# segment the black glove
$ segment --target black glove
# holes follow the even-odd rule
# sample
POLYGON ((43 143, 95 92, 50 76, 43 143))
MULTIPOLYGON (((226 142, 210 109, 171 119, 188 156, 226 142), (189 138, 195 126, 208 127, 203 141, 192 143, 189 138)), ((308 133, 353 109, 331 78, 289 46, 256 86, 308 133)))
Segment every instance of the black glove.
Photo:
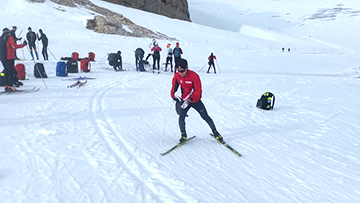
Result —
POLYGON ((27 44, 27 41, 25 40, 24 39, 23 43, 26 47, 27 44))
POLYGON ((21 41, 22 39, 22 37, 19 37, 21 38, 17 39, 21 41))

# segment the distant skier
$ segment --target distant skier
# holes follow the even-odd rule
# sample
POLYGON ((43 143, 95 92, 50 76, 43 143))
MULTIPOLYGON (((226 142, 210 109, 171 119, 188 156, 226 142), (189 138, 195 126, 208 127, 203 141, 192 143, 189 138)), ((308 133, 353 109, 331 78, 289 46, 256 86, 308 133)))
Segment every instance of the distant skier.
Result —
POLYGON ((13 92, 18 90, 13 87, 14 85, 22 85, 22 83, 18 82, 17 72, 14 66, 15 61, 15 57, 14 52, 16 49, 21 48, 27 45, 27 42, 25 41, 21 44, 17 45, 14 40, 12 36, 11 38, 10 31, 8 28, 3 28, 3 33, 0 38, 0 59, 4 68, 5 78, 5 92, 13 92))
POLYGON ((145 60, 148 61, 148 59, 151 55, 152 57, 154 53, 152 50, 157 44, 158 46, 158 44, 154 38, 151 43, 150 42, 149 47, 150 51, 145 60))
POLYGON ((177 63, 180 58, 181 60, 181 54, 183 54, 182 50, 179 46, 179 41, 178 43, 177 41, 176 46, 173 50, 173 51, 175 66, 174 72, 175 74, 178 67, 178 64, 177 63))
POLYGON ((145 71, 143 62, 143 58, 145 53, 143 49, 141 48, 137 48, 135 51, 135 57, 136 71, 145 71))
POLYGON ((169 63, 171 67, 171 72, 173 72, 173 68, 172 57, 173 53, 172 52, 171 44, 167 44, 167 56, 165 66, 165 71, 167 71, 167 67, 169 63))
POLYGON ((117 71, 121 71, 122 69, 122 60, 121 51, 119 50, 115 53, 110 53, 108 57, 109 65, 113 66, 114 70, 117 71))
POLYGON ((37 39, 40 41, 42 41, 42 46, 43 44, 42 50, 42 54, 45 61, 49 60, 48 59, 47 46, 48 48, 48 40, 47 36, 43 33, 42 29, 39 29, 40 37, 38 33, 37 35, 37 39))
POLYGON ((215 59, 216 61, 216 56, 211 53, 212 54, 208 57, 209 63, 208 61, 209 67, 207 72, 208 74, 211 67, 212 65, 214 69, 214 71, 215 75, 216 74, 216 70, 214 62, 215 59))
POLYGON ((177 65, 178 63, 178 72, 174 76, 172 80, 171 97, 175 102, 176 100, 178 115, 179 113, 179 126, 181 133, 180 143, 187 140, 187 134, 185 128, 185 118, 187 113, 190 108, 194 108, 200 115, 208 124, 212 131, 215 137, 218 141, 223 142, 223 138, 216 129, 214 122, 208 114, 206 109, 204 105, 201 100, 202 94, 201 81, 199 75, 193 71, 188 69, 188 65, 187 60, 183 59, 179 59, 177 65), (175 93, 180 85, 182 91, 181 99, 175 97, 175 93))
POLYGON ((34 57, 32 52, 33 48, 37 59, 38 61, 39 59, 38 54, 36 48, 36 43, 35 45, 36 40, 36 36, 35 32, 32 31, 31 27, 29 27, 28 30, 28 32, 26 36, 28 43, 28 45, 30 49, 30 53, 32 57, 33 61, 34 59, 34 57))
POLYGON ((153 52, 153 69, 156 69, 156 65, 157 67, 158 72, 160 69, 160 52, 162 51, 161 47, 159 47, 157 43, 156 43, 154 47, 150 50, 153 52))

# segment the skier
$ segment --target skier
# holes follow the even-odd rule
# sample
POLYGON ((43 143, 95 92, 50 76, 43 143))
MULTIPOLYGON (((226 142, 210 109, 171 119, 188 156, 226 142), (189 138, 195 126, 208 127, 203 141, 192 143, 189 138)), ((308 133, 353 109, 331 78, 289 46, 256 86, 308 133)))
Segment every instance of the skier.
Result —
POLYGON ((38 61, 39 59, 37 52, 35 43, 36 41, 36 36, 35 32, 32 31, 31 27, 29 27, 28 30, 28 32, 26 36, 30 50, 30 54, 31 54, 33 60, 34 60, 34 56, 33 55, 32 50, 33 48, 37 59, 38 61))
POLYGON ((190 108, 194 108, 200 115, 208 124, 212 131, 214 136, 219 142, 224 143, 223 138, 216 129, 214 122, 208 114, 206 109, 204 105, 201 100, 202 95, 201 82, 199 75, 193 71, 188 69, 188 65, 187 60, 183 59, 179 59, 177 65, 178 63, 178 72, 174 76, 172 80, 171 98, 178 103, 180 106, 178 114, 179 114, 179 126, 181 133, 181 137, 178 141, 181 143, 187 140, 187 134, 185 128, 185 118, 187 113, 190 108), (175 93, 180 85, 182 94, 181 99, 175 97, 175 93))
POLYGON ((43 33, 42 29, 39 29, 40 37, 38 33, 37 35, 37 39, 40 41, 41 39, 43 47, 42 50, 42 54, 45 61, 49 60, 48 59, 47 46, 48 48, 48 40, 47 36, 43 33))
POLYGON ((183 54, 182 50, 179 46, 179 41, 178 43, 177 41, 176 46, 173 50, 173 51, 175 66, 174 72, 175 74, 178 67, 178 64, 177 63, 180 58, 181 58, 181 54, 183 54))
MULTIPOLYGON (((21 37, 19 38, 16 37, 16 33, 15 33, 17 29, 17 27, 16 26, 12 26, 12 31, 11 29, 10 34, 13 38, 15 42, 20 41, 22 38, 21 37)), ((16 50, 14 54, 15 54, 15 60, 19 60, 19 58, 17 56, 16 50)))
POLYGON ((117 53, 110 53, 108 57, 109 63, 109 65, 113 66, 114 70, 117 71, 121 71, 122 69, 122 62, 121 51, 119 50, 118 49, 117 53))
POLYGON ((18 82, 17 73, 17 72, 14 66, 15 58, 14 51, 19 48, 21 48, 27 45, 27 42, 25 41, 21 44, 17 45, 14 40, 10 35, 10 30, 7 28, 3 28, 3 33, 0 38, 0 59, 4 68, 5 78, 5 92, 13 92, 18 90, 13 87, 14 83, 17 83, 17 85, 22 85, 22 83, 18 82))
POLYGON ((214 71, 215 75, 216 74, 216 70, 214 62, 215 59, 216 61, 216 56, 211 53, 212 54, 208 57, 209 63, 208 61, 209 67, 207 72, 208 74, 211 67, 212 65, 214 69, 214 71))
POLYGON ((153 70, 155 70, 156 68, 156 64, 157 66, 157 70, 159 71, 160 67, 160 52, 162 51, 161 47, 159 47, 157 43, 156 43, 154 47, 150 50, 153 52, 153 70))
POLYGON ((155 39, 153 39, 149 46, 150 52, 147 56, 145 60, 147 61, 150 56, 153 56, 154 51, 153 53, 152 49, 158 44, 155 39))
POLYGON ((135 51, 135 59, 136 67, 136 71, 144 71, 143 60, 144 55, 145 53, 143 49, 141 48, 137 48, 135 51))
POLYGON ((165 66, 165 71, 167 71, 167 67, 169 63, 171 67, 171 72, 173 72, 172 56, 173 55, 172 51, 171 44, 167 44, 167 56, 165 66))

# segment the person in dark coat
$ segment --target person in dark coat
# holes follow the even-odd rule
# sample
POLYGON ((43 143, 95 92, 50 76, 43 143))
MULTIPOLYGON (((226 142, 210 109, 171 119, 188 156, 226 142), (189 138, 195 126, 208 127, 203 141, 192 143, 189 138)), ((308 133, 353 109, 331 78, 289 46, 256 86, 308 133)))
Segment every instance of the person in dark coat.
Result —
POLYGON ((142 71, 144 70, 143 65, 143 60, 145 53, 145 51, 141 48, 137 48, 135 51, 135 56, 136 70, 139 71, 139 70, 142 71), (140 67, 141 65, 142 67, 142 68, 140 67))
POLYGON ((40 41, 42 41, 43 48, 42 49, 42 54, 45 61, 49 60, 48 59, 47 46, 48 48, 48 40, 47 36, 43 33, 42 29, 39 29, 40 37, 38 33, 37 35, 37 39, 40 41))
POLYGON ((33 48, 37 59, 38 61, 39 59, 36 48, 36 43, 35 45, 36 40, 36 36, 35 32, 32 31, 31 27, 29 27, 28 30, 28 32, 26 36, 28 43, 28 45, 30 49, 30 53, 32 57, 33 61, 34 59, 34 57, 32 52, 33 48))
POLYGON ((17 91, 13 86, 14 84, 17 80, 17 74, 16 70, 14 66, 15 61, 14 58, 15 58, 14 51, 19 48, 21 48, 27 45, 27 43, 25 40, 23 44, 16 44, 14 39, 12 38, 10 34, 10 30, 7 28, 3 28, 3 33, 0 37, 0 60, 4 68, 5 78, 5 92, 12 92, 17 91))
POLYGON ((215 75, 216 74, 216 70, 214 60, 216 60, 216 56, 211 53, 212 54, 208 57, 209 63, 208 61, 209 67, 207 72, 208 74, 212 65, 214 69, 214 71, 215 75))
MULTIPOLYGON (((10 34, 13 38, 16 43, 18 43, 16 42, 22 40, 21 36, 20 38, 17 38, 16 34, 17 26, 12 26, 12 31, 11 29, 10 34)), ((14 54, 15 54, 15 60, 19 60, 19 58, 17 56, 16 50, 14 54)))

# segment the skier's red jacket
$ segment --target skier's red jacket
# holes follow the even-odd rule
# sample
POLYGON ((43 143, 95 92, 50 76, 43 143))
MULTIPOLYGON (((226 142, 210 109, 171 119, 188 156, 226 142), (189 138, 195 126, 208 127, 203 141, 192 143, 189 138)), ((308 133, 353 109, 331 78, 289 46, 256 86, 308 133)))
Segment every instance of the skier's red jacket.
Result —
POLYGON ((19 45, 14 41, 13 37, 9 36, 9 37, 6 44, 7 50, 7 59, 14 59, 15 57, 15 50, 19 48, 21 48, 25 46, 24 44, 19 44, 19 45))
POLYGON ((180 85, 182 93, 181 99, 185 100, 190 99, 191 103, 195 103, 199 101, 201 99, 202 95, 202 91, 200 78, 198 74, 191 70, 187 70, 187 74, 183 77, 178 73, 175 74, 172 81, 171 98, 175 98, 175 93, 180 85))

